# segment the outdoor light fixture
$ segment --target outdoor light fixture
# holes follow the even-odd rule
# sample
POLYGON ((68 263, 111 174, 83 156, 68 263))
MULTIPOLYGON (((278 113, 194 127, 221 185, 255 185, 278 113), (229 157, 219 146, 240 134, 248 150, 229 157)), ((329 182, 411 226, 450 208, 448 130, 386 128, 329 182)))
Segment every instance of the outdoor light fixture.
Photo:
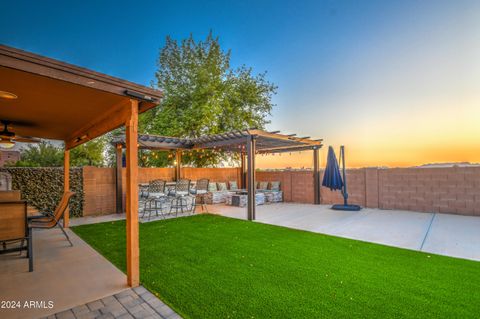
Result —
POLYGON ((15 143, 10 139, 5 138, 1 138, 0 141, 0 148, 6 149, 10 149, 14 147, 15 143))
POLYGON ((4 91, 0 91, 0 98, 8 99, 10 100, 17 99, 18 97, 18 96, 10 92, 4 91))
POLYGON ((129 96, 140 99, 146 101, 151 102, 155 102, 156 100, 156 99, 150 96, 146 95, 133 91, 129 90, 125 90, 124 94, 125 93, 128 97, 129 96))

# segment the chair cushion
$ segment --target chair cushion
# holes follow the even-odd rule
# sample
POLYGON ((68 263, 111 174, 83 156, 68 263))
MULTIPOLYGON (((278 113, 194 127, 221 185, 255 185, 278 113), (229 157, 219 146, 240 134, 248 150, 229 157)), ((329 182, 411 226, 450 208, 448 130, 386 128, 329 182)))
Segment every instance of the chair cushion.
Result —
POLYGON ((219 190, 217 188, 217 183, 215 182, 210 182, 208 186, 208 191, 211 192, 219 190))
POLYGON ((238 188, 237 181, 230 181, 229 184, 230 190, 238 190, 238 188))
POLYGON ((221 191, 227 190, 227 186, 225 182, 219 182, 218 185, 218 190, 221 191))
POLYGON ((166 196, 165 193, 159 192, 150 192, 148 195, 148 197, 152 198, 156 198, 166 196))
POLYGON ((258 189, 265 190, 268 188, 268 182, 259 182, 259 184, 258 189))
POLYGON ((280 189, 280 182, 278 181, 274 181, 270 182, 270 189, 272 190, 279 191, 280 189))

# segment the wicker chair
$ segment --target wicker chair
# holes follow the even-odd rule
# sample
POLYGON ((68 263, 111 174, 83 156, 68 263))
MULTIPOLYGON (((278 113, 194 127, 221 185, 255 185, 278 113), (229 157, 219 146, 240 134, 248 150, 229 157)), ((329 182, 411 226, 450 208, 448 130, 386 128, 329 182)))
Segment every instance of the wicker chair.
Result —
POLYGON ((167 197, 165 192, 166 184, 165 180, 158 179, 156 180, 150 181, 148 186, 146 199, 144 205, 143 213, 141 217, 144 218, 148 212, 148 220, 150 220, 153 211, 158 216, 159 211, 163 217, 163 210, 166 206, 167 202, 167 197))

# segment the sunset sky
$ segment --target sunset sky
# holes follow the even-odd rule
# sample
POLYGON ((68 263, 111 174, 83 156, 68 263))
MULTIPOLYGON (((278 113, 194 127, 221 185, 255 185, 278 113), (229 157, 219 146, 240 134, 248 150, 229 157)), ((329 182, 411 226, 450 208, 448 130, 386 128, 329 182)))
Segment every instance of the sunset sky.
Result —
MULTIPOLYGON (((191 33, 200 40, 211 30, 220 37, 223 47, 232 49, 232 61, 234 65, 246 64, 258 72, 268 71, 268 78, 279 86, 269 129, 324 139, 325 145, 346 145, 348 166, 407 166, 436 162, 480 161, 480 1, 203 1, 199 2, 159 1, 111 2, 12 1, 3 3, 0 15, 0 43, 42 54, 146 85, 153 80, 159 48, 163 46, 167 34, 180 40, 191 33)), ((311 153, 258 157, 258 167, 308 167, 312 165, 311 153)), ((322 153, 322 166, 326 155, 326 146, 322 153)))

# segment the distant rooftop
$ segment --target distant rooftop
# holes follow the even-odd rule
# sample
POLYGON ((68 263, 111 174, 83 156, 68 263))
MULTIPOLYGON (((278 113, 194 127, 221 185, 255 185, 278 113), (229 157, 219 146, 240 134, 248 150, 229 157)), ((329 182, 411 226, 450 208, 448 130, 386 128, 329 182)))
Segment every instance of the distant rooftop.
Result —
POLYGON ((454 162, 452 163, 433 163, 423 164, 416 167, 423 168, 439 168, 458 167, 476 167, 480 166, 480 163, 460 162, 454 162))

